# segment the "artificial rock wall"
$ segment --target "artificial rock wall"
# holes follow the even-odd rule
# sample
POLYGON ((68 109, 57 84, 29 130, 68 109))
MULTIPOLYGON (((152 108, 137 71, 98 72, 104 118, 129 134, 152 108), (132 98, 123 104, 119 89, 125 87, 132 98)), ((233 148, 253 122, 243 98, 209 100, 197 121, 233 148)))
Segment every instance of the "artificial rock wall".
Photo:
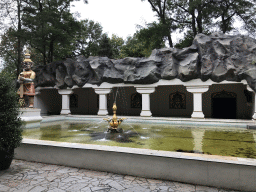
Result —
POLYGON ((210 79, 216 82, 220 82, 224 80, 239 82, 245 79, 250 87, 256 92, 256 40, 249 37, 240 35, 232 36, 217 33, 209 36, 202 34, 198 34, 195 38, 192 46, 181 50, 174 48, 166 48, 154 50, 149 58, 128 58, 113 60, 106 57, 91 57, 87 58, 80 56, 73 59, 67 59, 62 61, 54 62, 45 66, 38 66, 33 70, 37 73, 35 82, 37 87, 52 87, 56 86, 60 89, 75 86, 82 87, 87 83, 99 85, 104 82, 112 83, 147 84, 155 83, 162 79, 169 80, 177 78, 183 81, 183 82, 199 78, 203 81, 210 79))

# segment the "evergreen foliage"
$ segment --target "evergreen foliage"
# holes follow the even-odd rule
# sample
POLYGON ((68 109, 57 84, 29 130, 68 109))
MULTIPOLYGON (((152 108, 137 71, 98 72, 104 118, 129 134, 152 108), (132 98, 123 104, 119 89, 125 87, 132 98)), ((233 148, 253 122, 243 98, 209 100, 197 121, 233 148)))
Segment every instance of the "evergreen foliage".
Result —
MULTIPOLYGON (((16 30, 12 28, 8 28, 2 36, 1 34, 0 51, 0 56, 4 61, 3 66, 4 64, 4 71, 14 78, 17 76, 18 62, 18 39, 16 35, 16 30)), ((24 41, 21 41, 21 47, 25 46, 24 45, 24 41)))
POLYGON ((159 49, 164 47, 165 45, 166 33, 165 29, 166 30, 164 25, 160 23, 152 22, 154 23, 149 23, 146 28, 142 28, 138 31, 137 32, 137 36, 139 41, 144 42, 145 49, 146 48, 150 50, 150 52, 154 49, 159 49))
POLYGON ((102 34, 102 30, 103 32, 102 26, 98 23, 91 20, 86 19, 79 22, 80 24, 80 30, 78 31, 77 32, 73 40, 76 46, 74 51, 73 54, 76 55, 83 55, 86 57, 93 56, 97 56, 98 52, 99 41, 100 41, 102 34))
POLYGON ((133 36, 129 36, 126 41, 125 45, 122 46, 120 52, 120 54, 121 58, 128 57, 146 57, 144 56, 148 55, 148 49, 145 49, 145 44, 141 41, 138 38, 137 34, 136 32, 133 36))
POLYGON ((0 150, 8 152, 10 156, 14 155, 12 153, 14 149, 20 145, 22 138, 22 122, 20 118, 18 116, 19 111, 18 96, 16 91, 15 86, 11 78, 3 72, 1 72, 0 75, 0 150))
POLYGON ((193 42, 194 38, 193 32, 192 31, 188 31, 185 35, 183 39, 179 40, 179 41, 175 46, 175 47, 180 49, 191 46, 193 42))
MULTIPOLYGON (((24 47, 26 46, 30 48, 31 58, 35 64, 46 64, 55 61, 79 55, 90 56, 105 56, 116 59, 126 57, 142 57, 149 56, 152 50, 164 47, 164 46, 173 47, 173 35, 178 31, 185 34, 184 38, 174 47, 181 48, 191 45, 194 37, 199 33, 208 34, 212 32, 220 31, 224 33, 229 33, 234 32, 235 28, 234 22, 239 18, 242 28, 255 38, 256 30, 256 1, 246 0, 180 0, 176 1, 168 0, 140 0, 147 1, 156 15, 159 21, 146 24, 146 27, 142 27, 133 35, 128 37, 126 41, 115 35, 110 38, 105 34, 102 33, 103 30, 100 24, 89 19, 78 21, 70 11, 71 3, 77 0, 1 0, 0 5, 0 16, 7 19, 0 21, 1 36, 0 51, 0 55, 4 60, 4 70, 12 76, 18 76, 21 70, 20 64, 22 63, 24 47)), ((88 4, 87 0, 83 1, 88 4)))
MULTIPOLYGON (((249 0, 188 0, 190 1, 184 0, 175 1, 169 0, 147 0, 150 5, 152 9, 156 14, 160 23, 164 26, 165 31, 165 36, 168 37, 169 46, 172 47, 171 34, 173 32, 177 29, 184 32, 187 31, 192 31, 194 37, 199 33, 207 33, 216 31, 220 31, 224 33, 230 33, 234 28, 234 20, 240 19, 241 26, 250 34, 255 37, 256 27, 256 2, 249 0)), ((184 42, 188 42, 188 38, 189 37, 185 36, 184 42)))
POLYGON ((112 46, 113 54, 113 58, 116 59, 121 58, 120 52, 123 45, 124 45, 124 41, 121 37, 117 37, 119 36, 113 34, 110 40, 111 46, 112 46))
POLYGON ((106 57, 111 58, 113 58, 114 55, 110 39, 109 38, 107 35, 108 34, 103 34, 99 42, 98 52, 98 56, 106 57))
POLYGON ((64 58, 72 56, 72 52, 75 48, 74 47, 75 45, 72 41, 74 36, 80 29, 79 23, 73 16, 70 12, 70 4, 72 1, 68 0, 64 0, 60 1, 56 0, 43 1, 33 0, 27 0, 24 6, 23 11, 23 15, 22 19, 24 28, 24 34, 31 47, 35 49, 42 54, 43 58, 43 63, 46 64, 51 62, 55 60, 60 60, 64 58))

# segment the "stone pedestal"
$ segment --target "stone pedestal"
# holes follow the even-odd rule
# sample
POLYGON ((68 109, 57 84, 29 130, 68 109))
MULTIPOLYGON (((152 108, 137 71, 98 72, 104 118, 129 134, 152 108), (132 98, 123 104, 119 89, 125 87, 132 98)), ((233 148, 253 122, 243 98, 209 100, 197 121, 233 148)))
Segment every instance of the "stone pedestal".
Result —
POLYGON ((111 89, 109 88, 96 88, 94 89, 96 94, 99 94, 99 108, 98 115, 100 116, 104 116, 108 115, 107 106, 107 93, 108 95, 111 91, 111 89))
POLYGON ((153 87, 148 87, 150 88, 144 87, 137 87, 136 90, 138 93, 142 94, 142 110, 140 114, 140 116, 148 117, 152 116, 152 114, 150 110, 150 94, 154 92, 155 90, 155 88, 153 87))
POLYGON ((73 90, 69 89, 59 89, 58 92, 61 96, 62 94, 62 109, 60 114, 63 115, 67 115, 71 113, 70 108, 70 94, 74 93, 73 92, 73 90))
POLYGON ((39 89, 35 89, 34 103, 34 107, 37 108, 41 108, 38 106, 40 106, 39 102, 40 102, 39 98, 41 93, 39 89))
POLYGON ((206 85, 204 86, 188 86, 186 87, 188 92, 194 93, 193 94, 193 112, 191 116, 193 118, 204 118, 204 115, 202 109, 202 94, 207 91, 208 91, 209 87, 210 86, 206 85))
POLYGON ((25 123, 25 128, 35 128, 40 126, 40 122, 42 121, 42 118, 40 114, 41 110, 42 109, 32 108, 20 108, 19 111, 19 116, 25 123))

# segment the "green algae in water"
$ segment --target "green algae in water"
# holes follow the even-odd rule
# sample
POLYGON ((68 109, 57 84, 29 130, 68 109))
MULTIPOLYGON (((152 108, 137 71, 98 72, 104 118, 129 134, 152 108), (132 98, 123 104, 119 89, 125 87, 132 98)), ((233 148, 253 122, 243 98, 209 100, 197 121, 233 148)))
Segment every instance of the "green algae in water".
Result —
POLYGON ((119 136, 118 134, 110 136, 106 131, 108 126, 105 122, 101 123, 93 123, 89 122, 79 123, 62 122, 58 124, 47 126, 42 125, 41 128, 33 129, 25 129, 23 132, 23 137, 26 138, 63 142, 80 143, 114 146, 137 148, 143 148, 156 150, 192 152, 216 155, 241 157, 246 158, 256 158, 256 131, 254 130, 218 128, 200 128, 177 126, 172 126, 164 124, 132 124, 124 123, 119 127, 123 128, 124 132, 127 136, 127 138, 118 140, 119 136))

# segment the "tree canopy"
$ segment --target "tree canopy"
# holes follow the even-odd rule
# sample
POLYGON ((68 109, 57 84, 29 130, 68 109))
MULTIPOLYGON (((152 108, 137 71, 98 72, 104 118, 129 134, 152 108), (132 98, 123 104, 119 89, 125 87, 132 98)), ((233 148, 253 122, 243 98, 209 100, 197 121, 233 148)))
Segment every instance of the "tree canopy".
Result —
MULTIPOLYGON (((3 38, 11 31, 14 38, 8 40, 13 40, 12 45, 15 41, 18 46, 13 47, 15 50, 12 56, 14 61, 16 62, 17 73, 17 77, 20 71, 20 66, 22 59, 22 53, 25 44, 23 42, 33 50, 37 56, 41 58, 43 63, 44 64, 67 57, 72 56, 75 48, 76 48, 76 43, 74 39, 75 34, 80 32, 82 26, 74 17, 70 12, 70 3, 76 0, 2 0, 0 3, 0 16, 6 18, 6 20, 1 22, 0 21, 1 29, 5 28, 4 34, 2 34, 1 39, 2 48, 4 48, 3 42, 3 38)), ((7 57, 8 50, 3 50, 0 54, 4 60, 6 65, 10 65, 9 60, 10 56, 7 57)), ((87 0, 83 1, 87 4, 87 0)))
MULTIPOLYGON (((203 33, 208 34, 212 32, 219 31, 226 33, 232 33, 235 29, 235 21, 239 20, 243 29, 247 31, 251 36, 255 36, 256 22, 256 1, 248 0, 144 0, 140 0, 149 3, 158 20, 156 22, 148 23, 143 27, 140 26, 136 32, 125 40, 115 34, 108 38, 108 34, 104 33, 102 26, 98 23, 89 19, 79 20, 70 12, 71 3, 77 0, 1 0, 0 5, 0 16, 5 19, 0 21, 1 35, 0 52, 0 56, 4 61, 4 70, 17 77, 19 73, 25 47, 30 49, 31 55, 31 59, 37 64, 46 64, 58 60, 79 55, 90 56, 106 56, 113 59, 128 57, 145 57, 149 56, 152 50, 164 47, 172 47, 183 48, 191 45, 194 38, 198 33, 203 33), (173 39, 177 33, 183 33, 185 37, 175 44, 173 39)), ((83 0, 86 4, 88 0, 83 0)))
POLYGON ((168 38, 169 46, 172 47, 173 45, 171 42, 171 35, 175 30, 179 30, 179 32, 185 32, 187 35, 185 35, 186 43, 190 38, 187 37, 188 33, 190 36, 192 31, 194 37, 199 33, 210 33, 214 31, 220 31, 224 33, 230 33, 234 28, 234 21, 239 20, 244 30, 246 30, 251 34, 255 36, 256 18, 256 1, 246 0, 179 0, 175 1, 171 0, 147 0, 156 14, 158 18, 159 22, 166 30, 165 34, 168 38))

